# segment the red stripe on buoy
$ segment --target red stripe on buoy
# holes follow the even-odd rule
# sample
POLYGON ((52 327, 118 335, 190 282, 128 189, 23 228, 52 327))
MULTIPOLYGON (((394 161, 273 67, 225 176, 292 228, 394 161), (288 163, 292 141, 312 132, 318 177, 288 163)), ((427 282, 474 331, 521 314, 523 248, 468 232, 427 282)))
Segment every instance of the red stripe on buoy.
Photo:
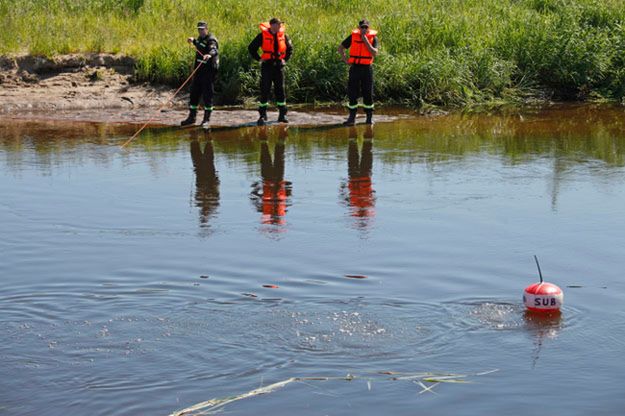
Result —
POLYGON ((562 290, 557 286, 553 284, 545 282, 540 283, 536 283, 529 286, 525 289, 525 292, 530 293, 536 295, 555 295, 562 294, 562 290))

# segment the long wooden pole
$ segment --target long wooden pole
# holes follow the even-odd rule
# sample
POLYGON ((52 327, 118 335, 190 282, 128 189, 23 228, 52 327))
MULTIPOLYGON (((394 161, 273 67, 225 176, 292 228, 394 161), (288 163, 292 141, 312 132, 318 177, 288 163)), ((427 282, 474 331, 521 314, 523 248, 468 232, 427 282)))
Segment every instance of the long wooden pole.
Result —
MULTIPOLYGON (((172 96, 168 98, 162 106, 158 109, 157 113, 160 113, 163 108, 170 103, 173 99, 189 81, 194 75, 204 62, 203 60, 192 72, 186 80, 182 84, 173 94, 172 96)), ((125 142, 121 145, 121 149, 125 147, 139 135, 145 128, 150 123, 154 120, 156 116, 154 115, 144 123, 142 127, 138 130, 125 142)), ((200 51, 196 47, 195 49, 198 54, 203 57, 200 51)))

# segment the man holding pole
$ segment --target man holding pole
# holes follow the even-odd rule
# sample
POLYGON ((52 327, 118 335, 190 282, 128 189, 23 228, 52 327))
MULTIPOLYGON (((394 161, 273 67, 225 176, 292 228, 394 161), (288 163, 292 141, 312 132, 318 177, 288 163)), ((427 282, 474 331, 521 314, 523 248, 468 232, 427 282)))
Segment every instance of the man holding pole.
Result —
POLYGON ((373 70, 372 65, 375 57, 378 53, 378 44, 377 31, 369 29, 369 23, 366 19, 362 19, 359 23, 358 28, 353 30, 351 34, 338 46, 338 51, 344 62, 350 66, 349 70, 348 89, 349 105, 349 117, 343 124, 349 126, 354 126, 358 107, 358 98, 361 94, 363 98, 363 107, 366 112, 366 124, 373 124, 372 116, 374 107, 373 102, 373 70), (345 49, 349 49, 349 58, 345 57, 345 49))
POLYGON ((198 38, 189 37, 187 41, 194 46, 195 50, 194 69, 195 74, 192 82, 190 94, 189 115, 185 120, 181 122, 181 126, 191 125, 195 123, 200 97, 202 97, 204 106, 204 116, 202 122, 202 127, 207 128, 209 125, 210 118, 213 108, 214 83, 219 65, 218 42, 216 38, 208 32, 207 22, 201 21, 197 23, 198 38))
POLYGON ((249 45, 248 50, 253 59, 261 62, 260 99, 258 112, 260 116, 257 123, 260 126, 264 125, 267 120, 267 108, 269 104, 269 96, 273 82, 276 102, 279 112, 278 122, 288 123, 284 80, 284 68, 287 61, 291 58, 293 48, 291 41, 285 32, 284 26, 280 19, 274 17, 268 22, 261 23, 260 26, 261 31, 249 45), (258 48, 262 48, 262 55, 258 55, 258 48))

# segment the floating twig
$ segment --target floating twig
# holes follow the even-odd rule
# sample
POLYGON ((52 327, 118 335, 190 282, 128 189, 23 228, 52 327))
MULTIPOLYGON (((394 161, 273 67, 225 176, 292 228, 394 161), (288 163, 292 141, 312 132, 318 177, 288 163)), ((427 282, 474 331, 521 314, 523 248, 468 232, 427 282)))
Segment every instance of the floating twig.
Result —
POLYGON ((414 380, 413 382, 423 388, 422 389, 418 394, 420 395, 426 392, 429 392, 433 394, 439 394, 435 392, 432 389, 440 383, 435 383, 429 386, 427 386, 420 380, 414 380))

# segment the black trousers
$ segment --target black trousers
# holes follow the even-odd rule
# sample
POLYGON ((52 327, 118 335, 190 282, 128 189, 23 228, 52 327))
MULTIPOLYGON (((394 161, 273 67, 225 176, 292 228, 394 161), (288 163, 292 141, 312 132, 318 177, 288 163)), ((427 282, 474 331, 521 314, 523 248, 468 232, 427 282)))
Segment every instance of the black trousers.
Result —
POLYGON ((260 105, 265 107, 268 103, 272 85, 273 83, 276 102, 278 106, 282 106, 286 105, 284 74, 284 67, 281 62, 270 61, 261 63, 260 95, 260 105))
POLYGON ((284 180, 285 168, 285 144, 283 141, 279 141, 275 144, 274 151, 274 161, 272 162, 270 151, 267 141, 261 141, 261 155, 260 159, 261 163, 261 174, 263 181, 267 181, 275 183, 278 183, 284 180))
POLYGON ((355 178, 370 177, 372 174, 373 157, 372 152, 372 140, 363 140, 362 155, 359 156, 357 140, 350 140, 348 146, 348 174, 350 179, 355 178))
POLYGON ((349 107, 355 109, 358 103, 358 98, 362 95, 365 108, 373 108, 373 70, 372 65, 362 65, 352 64, 349 69, 348 87, 349 107))
POLYGON ((192 82, 190 94, 190 109, 197 109, 201 97, 203 100, 205 110, 213 111, 214 82, 216 77, 216 71, 211 69, 209 70, 202 68, 196 74, 192 82))

